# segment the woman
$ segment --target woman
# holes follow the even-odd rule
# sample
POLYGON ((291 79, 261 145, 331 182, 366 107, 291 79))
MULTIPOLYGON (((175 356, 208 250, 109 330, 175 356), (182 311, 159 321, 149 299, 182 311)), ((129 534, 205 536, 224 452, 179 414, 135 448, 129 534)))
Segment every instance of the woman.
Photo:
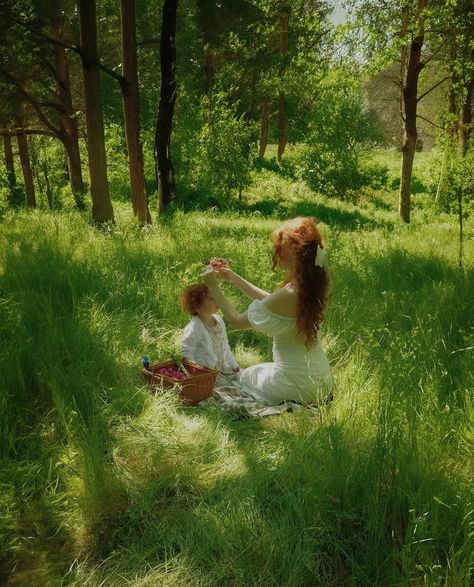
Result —
POLYGON ((240 383, 257 400, 268 405, 275 405, 288 401, 307 403, 319 402, 331 393, 333 380, 329 363, 321 345, 320 329, 329 294, 330 280, 326 256, 321 236, 313 218, 296 218, 285 223, 273 232, 271 239, 274 246, 272 268, 280 267, 287 271, 287 276, 277 290, 270 294, 248 282, 228 268, 214 269, 208 265, 204 274, 204 280, 227 321, 236 329, 254 329, 273 336, 273 362, 254 365, 240 372, 240 383), (254 300, 245 312, 240 314, 224 295, 218 284, 217 276, 229 281, 254 300))

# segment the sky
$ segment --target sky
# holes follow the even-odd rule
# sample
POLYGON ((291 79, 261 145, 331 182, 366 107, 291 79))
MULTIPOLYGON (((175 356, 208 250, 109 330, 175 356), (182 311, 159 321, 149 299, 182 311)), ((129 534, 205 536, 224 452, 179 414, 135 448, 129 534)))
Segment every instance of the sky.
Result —
POLYGON ((335 0, 333 2, 334 9, 333 11, 329 16, 329 18, 333 24, 337 25, 343 23, 345 20, 346 16, 346 12, 342 6, 341 7, 342 2, 337 2, 339 1, 335 0))

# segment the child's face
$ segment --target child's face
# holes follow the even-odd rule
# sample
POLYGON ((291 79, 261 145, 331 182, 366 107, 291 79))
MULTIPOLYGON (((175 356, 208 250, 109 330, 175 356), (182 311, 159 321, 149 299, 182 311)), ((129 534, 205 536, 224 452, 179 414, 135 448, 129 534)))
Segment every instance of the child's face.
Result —
POLYGON ((198 312, 215 313, 219 310, 218 306, 211 295, 209 293, 204 299, 200 307, 199 308, 198 312))

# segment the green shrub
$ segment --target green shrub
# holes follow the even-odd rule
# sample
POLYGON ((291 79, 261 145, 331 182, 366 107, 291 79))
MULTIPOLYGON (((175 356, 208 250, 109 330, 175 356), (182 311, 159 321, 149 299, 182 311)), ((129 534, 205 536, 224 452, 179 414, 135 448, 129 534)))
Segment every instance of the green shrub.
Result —
POLYGON ((186 199, 198 200, 198 204, 225 206, 229 204, 229 200, 241 194, 243 188, 249 185, 251 165, 256 149, 257 125, 241 116, 218 95, 214 95, 210 104, 208 99, 203 99, 197 108, 191 109, 182 116, 182 126, 177 131, 175 139, 177 179, 179 190, 186 199))
POLYGON ((381 134, 375 114, 364 102, 360 88, 353 84, 349 86, 343 76, 343 72, 332 72, 318 85, 318 96, 310 124, 305 148, 302 154, 302 176, 311 188, 326 195, 344 196, 346 191, 356 189, 362 185, 364 180, 359 168, 359 159, 363 150, 381 139, 381 134))
POLYGON ((362 185, 367 186, 375 190, 383 190, 388 187, 389 175, 389 170, 387 166, 376 162, 367 162, 359 167, 362 185))

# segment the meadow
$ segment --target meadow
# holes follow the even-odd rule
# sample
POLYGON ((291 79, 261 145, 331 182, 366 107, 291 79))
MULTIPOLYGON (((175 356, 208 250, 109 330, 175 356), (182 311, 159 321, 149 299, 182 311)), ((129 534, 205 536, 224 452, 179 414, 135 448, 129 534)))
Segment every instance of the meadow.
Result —
MULTIPOLYGON (((137 228, 128 204, 115 202, 117 225, 96 229, 77 211, 7 211, 0 215, 0 354, 1 360, 0 581, 9 585, 178 586, 262 585, 283 587, 365 585, 471 586, 474 572, 473 361, 474 231, 470 222, 466 224, 464 271, 459 268, 456 218, 436 210, 425 193, 414 197, 411 225, 401 224, 396 211, 396 191, 345 202, 316 195, 304 186, 262 171, 241 202, 223 210, 183 210, 174 205, 150 228, 137 228), (152 395, 139 373, 143 354, 156 362, 174 353, 187 318, 178 305, 183 286, 200 278, 203 260, 214 255, 229 257, 236 271, 262 287, 273 289, 283 276, 271 273, 270 233, 282 219, 297 215, 317 215, 327 244, 335 285, 322 336, 338 385, 330 406, 260 419, 237 419, 213 406, 184 408, 173 393, 152 395)), ((229 340, 242 367, 271 358, 271 340, 257 332, 229 330, 229 340)), ((226 284, 226 288, 242 311, 247 301, 226 284)))

